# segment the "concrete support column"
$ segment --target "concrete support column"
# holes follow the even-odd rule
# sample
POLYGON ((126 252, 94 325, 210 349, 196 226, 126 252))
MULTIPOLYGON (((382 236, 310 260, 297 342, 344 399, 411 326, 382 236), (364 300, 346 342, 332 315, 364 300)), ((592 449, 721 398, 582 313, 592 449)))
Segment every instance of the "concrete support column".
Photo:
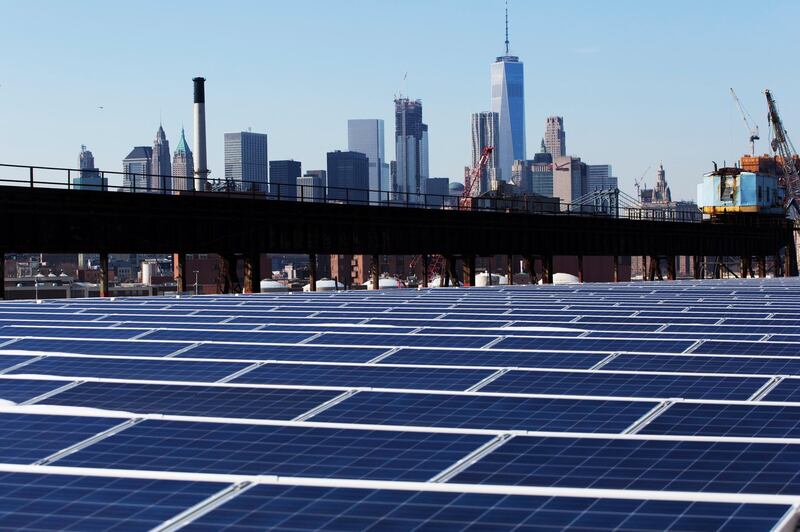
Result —
POLYGON ((647 276, 649 281, 654 281, 656 276, 656 271, 658 264, 658 259, 654 256, 649 256, 649 264, 647 276))
POLYGON ((422 257, 423 270, 422 277, 422 288, 429 288, 429 257, 427 254, 423 254, 422 257))
POLYGON ((785 249, 784 257, 783 276, 786 277, 791 277, 791 255, 789 245, 785 249))
POLYGON ((218 293, 227 294, 234 293, 240 290, 237 269, 237 259, 235 253, 222 253, 220 256, 220 281, 218 284, 218 293))
POLYGON ((536 284, 538 280, 536 275, 535 268, 535 258, 532 256, 525 256, 523 259, 525 271, 529 274, 530 284, 536 284))
POLYGON ((695 254, 692 258, 692 263, 693 279, 701 279, 702 268, 701 261, 701 257, 695 254))
POLYGON ((370 271, 371 283, 373 290, 379 290, 380 272, 380 268, 379 255, 374 253, 371 257, 370 271))
POLYGON ((176 283, 176 290, 180 293, 187 291, 186 268, 185 264, 186 260, 186 254, 181 252, 181 253, 173 253, 174 272, 174 276, 176 283))
POLYGON ((471 255, 462 257, 463 263, 463 274, 464 284, 471 287, 474 287, 476 282, 475 261, 476 260, 474 255, 471 255))
POLYGON ((507 257, 507 271, 508 285, 513 285, 514 266, 513 263, 513 255, 509 254, 507 257))
POLYGON ((542 256, 542 261, 543 267, 542 278, 543 284, 553 284, 553 257, 550 253, 542 256))
MULTIPOLYGON (((310 291, 315 292, 317 289, 317 257, 316 253, 309 253, 309 287, 310 291)), ((334 288, 338 290, 338 286, 334 288)))
POLYGON ((765 278, 766 274, 766 257, 762 255, 758 259, 758 274, 759 278, 765 278))
POLYGON ((667 276, 668 280, 676 280, 676 257, 672 255, 667 255, 667 276))
POLYGON ((642 254, 641 258, 641 262, 642 280, 645 281, 648 279, 647 260, 647 256, 642 254))
POLYGON ((718 256, 715 258, 714 277, 716 279, 721 279, 722 277, 722 264, 723 260, 722 256, 718 256))
POLYGON ((576 257, 577 261, 577 274, 579 284, 584 282, 583 255, 579 255, 576 257))
POLYGON ((100 255, 99 287, 99 296, 104 298, 109 296, 109 279, 108 275, 109 261, 109 256, 107 252, 102 252, 100 255))
POLYGON ((449 256, 444 256, 443 271, 443 277, 441 277, 444 281, 441 286, 457 286, 457 277, 455 273, 455 261, 454 257, 447 255, 449 256))
POLYGON ((615 255, 613 257, 613 282, 617 283, 620 281, 619 272, 619 256, 615 255))
POLYGON ((260 293, 260 253, 250 253, 244 257, 244 293, 260 293))

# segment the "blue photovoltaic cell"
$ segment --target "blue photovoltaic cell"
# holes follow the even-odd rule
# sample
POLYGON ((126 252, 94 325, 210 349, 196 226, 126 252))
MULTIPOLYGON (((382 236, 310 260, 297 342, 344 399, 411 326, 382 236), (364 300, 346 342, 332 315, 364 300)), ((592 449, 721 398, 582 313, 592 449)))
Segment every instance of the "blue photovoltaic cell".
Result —
POLYGON ((244 344, 211 344, 207 343, 198 345, 178 355, 179 358, 226 358, 260 360, 316 361, 331 362, 367 362, 386 352, 387 348, 351 347, 330 347, 309 345, 283 346, 244 344))
POLYGON ((108 418, 0 413, 0 462, 21 464, 32 463, 126 421, 125 419, 114 419, 108 418))
POLYGON ((159 480, 114 478, 62 475, 46 475, 22 473, 1 473, 0 478, 0 530, 144 530, 153 528, 225 488, 226 484, 159 480))
POLYGON ((72 381, 41 380, 24 379, 0 378, 0 399, 20 403, 69 384, 72 381))
POLYGON ((749 374, 779 375, 800 375, 800 358, 734 357, 716 356, 672 355, 620 355, 602 367, 605 370, 654 371, 681 372, 749 374))
POLYGON ((244 363, 180 361, 176 360, 156 360, 60 357, 51 356, 9 372, 15 374, 33 374, 75 377, 95 377, 128 379, 215 382, 248 366, 244 363))
POLYGON ((229 323, 248 324, 258 325, 267 324, 313 324, 317 323, 324 324, 333 322, 339 324, 357 324, 363 322, 365 318, 339 318, 332 320, 328 318, 306 317, 288 317, 279 315, 273 316, 271 314, 263 317, 256 317, 247 315, 234 317, 229 323))
POLYGON ((232 381, 238 383, 310 385, 352 387, 403 388, 409 388, 429 390, 465 390, 492 374, 492 370, 482 370, 446 368, 389 367, 376 365, 356 366, 334 365, 290 364, 268 364, 247 372, 232 381))
POLYGON ((734 334, 721 332, 656 332, 649 333, 635 332, 624 332, 592 331, 585 337, 607 337, 612 336, 620 338, 626 338, 631 337, 653 339, 682 339, 686 340, 717 339, 741 341, 759 341, 764 335, 763 333, 755 334, 744 334, 738 333, 734 334))
POLYGON ((381 361, 383 363, 408 364, 449 365, 513 367, 588 369, 607 357, 607 354, 576 353, 559 353, 508 351, 491 349, 483 350, 444 350, 422 349, 401 349, 381 361))
POLYGON ((633 397, 715 399, 744 400, 748 398, 767 382, 767 378, 665 375, 617 373, 526 371, 509 371, 480 389, 485 392, 523 393, 633 397))
POLYGON ((474 348, 481 347, 493 340, 497 336, 468 336, 446 335, 428 335, 370 334, 325 333, 320 336, 308 342, 313 344, 394 346, 398 347, 407 346, 436 347, 470 347, 474 348))
POLYGON ((232 332, 221 331, 183 330, 159 330, 147 335, 147 339, 154 340, 180 340, 192 342, 201 341, 212 341, 227 342, 250 343, 256 342, 261 343, 279 343, 292 344, 297 343, 311 337, 313 333, 294 333, 288 332, 284 333, 255 331, 257 332, 231 331, 232 332))
POLYGON ((59 353, 103 355, 133 356, 137 355, 144 356, 165 356, 191 344, 187 343, 177 343, 138 341, 98 341, 84 340, 26 339, 21 339, 9 345, 7 349, 36 351, 40 352, 59 353))
POLYGON ((738 404, 709 404, 676 402, 638 431, 643 434, 664 434, 709 436, 799 438, 800 434, 800 407, 793 406, 738 404))
POLYGON ((800 344, 796 343, 781 343, 769 341, 759 342, 731 341, 710 340, 703 343, 693 350, 693 353, 700 354, 741 354, 753 356, 800 356, 800 344))
POLYGON ((487 396, 372 392, 360 392, 314 416, 312 421, 467 428, 573 432, 622 432, 655 406, 654 402, 608 401, 487 396))
POLYGON ((800 379, 784 379, 775 386, 762 400, 767 401, 794 402, 800 402, 800 379))
POLYGON ((568 530, 605 530, 650 532, 698 530, 715 530, 733 532, 772 530, 790 510, 790 505, 766 504, 749 504, 556 497, 420 491, 378 490, 345 488, 268 485, 258 485, 198 518, 185 529, 192 531, 216 531, 224 529, 259 530, 318 530, 361 531, 365 530, 432 531, 459 530, 490 531, 513 530, 521 532, 568 530))
MULTIPOLYGON (((128 411, 139 413, 161 413, 165 414, 289 420, 339 395, 338 391, 228 387, 87 382, 46 399, 43 403, 54 405, 79 406, 128 411)), ((2 394, 4 381, 0 379, 0 394, 2 394)))
POLYGON ((670 340, 618 339, 606 338, 553 338, 531 337, 513 337, 504 339, 492 347, 499 349, 560 350, 569 351, 591 351, 614 352, 622 351, 660 353, 681 353, 692 345, 694 341, 670 340))
MULTIPOLYGON (((0 371, 4 370, 11 367, 31 359, 32 357, 28 356, 14 355, 4 355, 0 354, 0 371)), ((5 349, 12 349, 11 344, 5 349)))
POLYGON ((619 439, 569 438, 548 438, 517 436, 485 456, 452 479, 453 483, 469 483, 590 488, 596 489, 655 490, 731 493, 800 494, 800 453, 795 445, 789 444, 619 439))
POLYGON ((30 327, 9 326, 0 328, 0 337, 23 337, 27 336, 36 337, 57 337, 70 338, 125 339, 129 339, 146 331, 146 329, 122 329, 106 327, 86 328, 72 328, 30 327))
POLYGON ((211 423, 198 423, 147 420, 59 460, 58 465, 68 466, 220 473, 265 474, 314 477, 422 481, 428 480, 489 440, 490 436, 412 432, 356 430, 211 423))

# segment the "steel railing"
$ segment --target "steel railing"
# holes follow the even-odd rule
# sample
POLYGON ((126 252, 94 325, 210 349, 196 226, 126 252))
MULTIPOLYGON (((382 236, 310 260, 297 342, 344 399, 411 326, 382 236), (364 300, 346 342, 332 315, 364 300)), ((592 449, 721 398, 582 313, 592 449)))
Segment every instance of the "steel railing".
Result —
POLYGON ((194 190, 194 178, 188 177, 108 171, 95 169, 85 170, 70 168, 0 164, 0 186, 18 186, 34 188, 52 188, 70 190, 89 190, 106 192, 173 195, 196 195, 281 201, 316 202, 320 203, 469 211, 585 216, 653 221, 697 223, 703 220, 701 212, 663 208, 605 207, 594 205, 564 203, 557 199, 538 196, 493 197, 487 196, 468 198, 450 195, 396 191, 383 191, 374 189, 317 185, 254 182, 250 181, 225 182, 208 180, 205 190, 194 190))

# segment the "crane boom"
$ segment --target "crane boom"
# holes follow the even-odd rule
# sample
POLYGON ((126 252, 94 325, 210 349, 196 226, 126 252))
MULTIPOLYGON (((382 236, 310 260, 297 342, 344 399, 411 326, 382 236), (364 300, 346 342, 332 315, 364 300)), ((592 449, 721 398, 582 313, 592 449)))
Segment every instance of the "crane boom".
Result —
POLYGON ((780 159, 780 163, 783 171, 781 181, 786 191, 785 201, 787 206, 796 198, 800 198, 800 173, 797 166, 797 153, 791 141, 779 115, 776 103, 770 91, 766 89, 765 94, 767 101, 769 112, 768 117, 772 127, 774 136, 771 142, 771 147, 776 157, 780 159))
POLYGON ((760 139, 758 126, 744 107, 732 87, 730 89, 731 94, 742 116, 744 122, 750 134, 749 139, 751 150, 751 155, 755 157, 755 141, 760 139))

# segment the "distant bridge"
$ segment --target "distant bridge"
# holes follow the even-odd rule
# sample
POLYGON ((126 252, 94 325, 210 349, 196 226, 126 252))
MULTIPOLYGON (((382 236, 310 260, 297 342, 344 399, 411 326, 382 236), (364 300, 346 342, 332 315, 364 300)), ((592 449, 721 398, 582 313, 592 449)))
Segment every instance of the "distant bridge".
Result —
MULTIPOLYGON (((441 254, 450 259, 463 258, 466 278, 474 278, 475 256, 512 255, 542 258, 545 281, 551 280, 552 256, 624 256, 669 257, 684 256, 740 256, 748 260, 780 255, 783 248, 792 250, 784 255, 787 262, 793 260, 792 224, 779 217, 744 217, 712 222, 679 214, 675 217, 644 209, 624 209, 612 215, 545 203, 539 204, 532 198, 476 203, 463 208, 446 196, 389 197, 380 205, 371 205, 361 199, 363 191, 350 190, 332 195, 330 189, 317 201, 286 200, 288 188, 280 199, 255 190, 203 192, 169 190, 152 192, 126 189, 120 192, 75 189, 74 180, 81 170, 70 169, 0 165, 0 252, 99 253, 107 261, 108 253, 173 253, 182 258, 186 253, 217 253, 230 263, 239 254, 245 259, 245 291, 259 291, 258 254, 267 253, 397 255, 441 254)), ((185 290, 185 274, 178 281, 185 290)), ((108 284, 101 281, 101 294, 108 284)), ((103 177, 120 173, 102 172, 103 177)))

